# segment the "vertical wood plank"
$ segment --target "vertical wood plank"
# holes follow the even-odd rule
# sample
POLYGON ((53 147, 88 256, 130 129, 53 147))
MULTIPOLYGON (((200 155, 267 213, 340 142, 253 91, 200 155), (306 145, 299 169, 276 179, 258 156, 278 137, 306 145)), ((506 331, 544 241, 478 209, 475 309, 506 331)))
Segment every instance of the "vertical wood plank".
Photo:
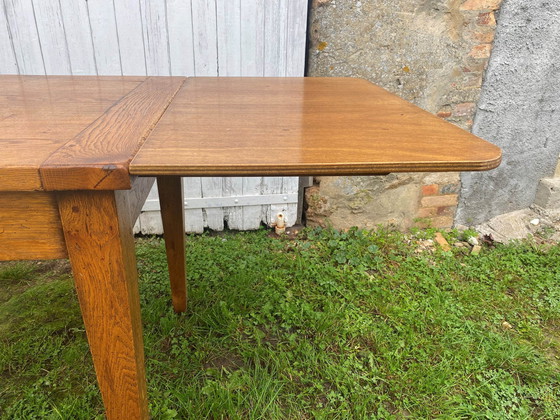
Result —
POLYGON ((297 77, 304 76, 305 64, 305 51, 306 41, 307 19, 307 10, 308 6, 306 1, 300 0, 287 0, 288 5, 287 32, 287 44, 286 75, 289 77, 297 77))
POLYGON ((218 1, 216 5, 217 9, 217 40, 219 76, 241 76, 241 15, 241 0, 231 0, 226 2, 218 1))
POLYGON ((193 40, 193 29, 191 0, 167 0, 167 15, 169 38, 170 68, 172 76, 192 76, 195 74, 193 40))
MULTIPOLYGON (((264 31, 264 20, 263 9, 257 0, 249 0, 240 3, 241 8, 240 12, 241 26, 241 74, 244 76, 262 76, 264 73, 264 49, 263 45, 264 31)), ((262 218, 262 206, 243 206, 243 217, 242 230, 254 230, 259 228, 262 218)), ((246 177, 242 179, 242 185, 243 195, 257 195, 261 194, 262 177, 246 177)))
POLYGON ((173 307, 176 312, 185 312, 187 303, 186 275, 185 254, 185 233, 183 203, 183 183, 181 177, 171 176, 162 176, 157 178, 160 202, 160 208, 163 227, 171 290, 173 307))
POLYGON ((142 233, 142 229, 140 220, 140 216, 136 221, 133 227, 133 233, 134 235, 142 233))
POLYGON ((193 30, 195 76, 218 76, 217 57, 217 44, 216 21, 216 5, 215 0, 197 0, 192 3, 193 30))
POLYGON ((160 211, 146 211, 141 213, 139 217, 139 222, 142 230, 140 231, 144 234, 149 235, 159 235, 163 234, 163 228, 160 211))
MULTIPOLYGON (((185 211, 185 227, 187 232, 198 233, 203 233, 204 229, 204 224, 203 220, 202 209, 187 209, 185 211)), ((198 198, 202 197, 202 193, 201 178, 197 177, 184 178, 184 196, 186 202, 190 198, 198 198)))
POLYGON ((45 70, 40 43, 39 36, 35 22, 33 7, 31 0, 4 0, 4 5, 9 28, 13 43, 14 51, 20 74, 45 74, 45 70))
MULTIPOLYGON (((262 182, 262 194, 282 194, 282 189, 283 177, 263 177, 262 182)), ((272 204, 263 206, 262 220, 266 225, 270 225, 271 223, 275 221, 276 215, 281 212, 284 213, 285 210, 283 204, 272 204)))
MULTIPOLYGON (((160 212, 158 211, 145 211, 140 214, 139 219, 139 223, 141 228, 141 232, 145 234, 158 234, 158 235, 163 233, 163 227, 160 212)), ((159 201, 159 194, 157 186, 157 182, 152 188, 147 197, 146 202, 151 201, 159 201)))
POLYGON ((122 75, 146 75, 146 61, 144 47, 144 41, 142 27, 142 19, 139 0, 119 0, 114 2, 115 16, 118 37, 122 71, 122 75))
POLYGON ((86 2, 71 0, 60 0, 61 12, 65 33, 71 69, 73 75, 95 75, 97 74, 88 11, 86 2))
POLYGON ((142 23, 144 42, 147 74, 156 76, 160 75, 163 76, 170 75, 169 50, 167 31, 166 6, 164 1, 140 0, 141 7, 142 23))
MULTIPOLYGON (((227 222, 229 229, 236 230, 241 230, 243 226, 243 208, 239 206, 224 208, 224 216, 227 222)), ((223 187, 222 196, 243 196, 243 179, 239 177, 224 177, 223 182, 223 187)))
MULTIPOLYGON (((261 207, 260 205, 258 206, 243 206, 243 219, 242 230, 255 230, 259 228, 262 220, 261 207)), ((260 195, 261 191, 262 177, 242 177, 243 189, 243 195, 260 195)))
POLYGON ((59 210, 83 318, 98 380, 108 419, 149 419, 145 376, 144 356, 136 264, 132 231, 131 208, 126 191, 80 192, 58 193, 59 210))
POLYGON ((264 9, 262 3, 257 0, 248 0, 241 3, 241 63, 241 71, 243 76, 263 76, 264 72, 264 9))
POLYGON ((274 1, 264 2, 265 11, 264 48, 264 76, 273 77, 279 77, 286 76, 287 38, 287 22, 288 10, 284 2, 274 1))
POLYGON ((88 0, 87 4, 92 35, 97 71, 99 75, 122 75, 118 36, 116 28, 116 24, 113 1, 111 0, 88 0))
MULTIPOLYGON (((297 194, 299 189, 299 177, 282 177, 282 193, 286 194, 291 193, 297 194)), ((286 204, 284 212, 285 216, 286 226, 293 226, 297 222, 298 214, 298 203, 292 204, 286 204)))
POLYGON ((3 3, 0 3, 0 67, 0 74, 19 74, 13 46, 11 40, 7 21, 3 3))
POLYGON ((67 75, 71 74, 71 69, 62 16, 58 0, 33 0, 33 6, 35 14, 35 20, 39 36, 44 63, 46 73, 50 75, 67 75))
MULTIPOLYGON (((221 197, 222 193, 222 177, 201 177, 202 197, 221 197)), ((203 210, 206 214, 206 223, 209 228, 213 230, 220 231, 224 230, 224 213, 222 208, 209 208, 203 210)))

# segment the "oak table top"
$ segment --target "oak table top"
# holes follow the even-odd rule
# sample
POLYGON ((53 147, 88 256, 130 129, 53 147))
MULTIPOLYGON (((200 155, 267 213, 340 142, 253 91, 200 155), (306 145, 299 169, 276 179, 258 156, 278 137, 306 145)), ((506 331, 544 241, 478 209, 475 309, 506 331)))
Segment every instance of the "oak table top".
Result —
POLYGON ((364 80, 347 78, 225 78, 139 77, 80 77, 0 76, 0 191, 104 189, 111 190, 130 188, 129 175, 182 175, 186 176, 372 174, 409 171, 471 171, 492 169, 500 163, 501 153, 499 148, 435 116, 364 80))
POLYGON ((492 169, 500 163, 501 153, 499 148, 449 123, 362 79, 342 78, 191 78, 186 81, 145 143, 131 162, 130 173, 139 175, 230 176, 269 175, 362 175, 394 172, 484 170, 492 169))
POLYGON ((501 149, 424 111, 364 80, 341 78, 243 78, 0 76, 0 260, 69 258, 85 327, 107 419, 149 419, 137 274, 132 229, 156 176, 157 180, 174 311, 184 312, 187 304, 182 176, 361 175, 408 171, 435 171, 488 170, 500 165, 501 149))
POLYGON ((128 166, 130 161, 146 136, 154 126, 183 82, 185 78, 163 77, 132 77, 0 76, 0 191, 47 191, 87 189, 96 190, 130 189, 128 166))

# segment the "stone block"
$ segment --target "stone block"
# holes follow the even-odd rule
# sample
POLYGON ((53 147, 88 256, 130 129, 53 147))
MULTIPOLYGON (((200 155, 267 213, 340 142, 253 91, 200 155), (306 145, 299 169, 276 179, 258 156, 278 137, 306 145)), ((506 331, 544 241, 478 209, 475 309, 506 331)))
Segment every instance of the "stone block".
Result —
POLYGON ((448 195, 429 196, 421 198, 421 207, 437 207, 456 206, 458 201, 458 194, 450 194, 448 195))
POLYGON ((491 44, 481 44, 473 47, 469 54, 469 56, 473 57, 474 58, 488 58, 490 55, 491 50, 492 46, 491 44))
POLYGON ((474 113, 475 105, 475 104, 471 102, 466 102, 468 103, 461 103, 454 106, 453 112, 453 116, 457 117, 458 116, 470 116, 474 113))
POLYGON ((306 189, 306 218, 308 226, 331 226, 338 229, 347 229, 353 226, 372 228, 379 224, 391 224, 403 229, 410 227, 417 213, 420 196, 420 183, 421 175, 401 173, 386 176, 368 177, 364 176, 334 177, 325 176, 320 178, 320 186, 316 186, 306 189))
POLYGON ((476 10, 497 10, 500 6, 502 0, 467 0, 460 6, 460 10, 467 10, 471 11, 476 10))
POLYGON ((441 194, 458 194, 460 190, 460 183, 456 182, 458 183, 451 183, 443 185, 442 185, 440 190, 441 194))
POLYGON ((539 182, 535 199, 533 203, 546 210, 560 210, 560 178, 543 178, 539 182))

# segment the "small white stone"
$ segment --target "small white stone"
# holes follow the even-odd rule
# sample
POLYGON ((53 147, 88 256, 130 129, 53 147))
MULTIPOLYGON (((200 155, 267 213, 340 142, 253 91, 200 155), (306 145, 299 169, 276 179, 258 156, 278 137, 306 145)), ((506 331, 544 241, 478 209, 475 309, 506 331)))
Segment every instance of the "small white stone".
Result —
POLYGON ((467 241, 470 245, 475 246, 479 245, 479 243, 476 237, 469 237, 467 241))
POLYGON ((537 218, 533 219, 530 221, 530 225, 531 224, 535 226, 537 226, 540 222, 541 221, 537 218))

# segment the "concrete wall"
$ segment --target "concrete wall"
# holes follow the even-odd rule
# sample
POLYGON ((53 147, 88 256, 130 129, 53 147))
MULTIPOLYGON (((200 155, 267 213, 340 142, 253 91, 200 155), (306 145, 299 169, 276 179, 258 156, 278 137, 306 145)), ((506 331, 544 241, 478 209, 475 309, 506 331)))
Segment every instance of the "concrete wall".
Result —
POLYGON ((476 224, 487 220, 496 215, 527 207, 533 203, 539 180, 554 173, 560 150, 560 65, 558 61, 560 56, 560 2, 556 0, 505 0, 499 14, 497 34, 481 97, 478 103, 473 129, 474 133, 502 147, 504 151, 503 164, 495 170, 485 173, 463 173, 460 203, 456 220, 463 224, 476 224))
MULTIPOLYGON (((471 128, 475 105, 479 98, 483 75, 490 52, 496 24, 495 13, 502 0, 314 0, 311 7, 310 42, 308 64, 308 76, 352 76, 367 79, 435 114, 466 129, 471 128)), ((369 227, 379 223, 391 223, 404 228, 411 226, 420 218, 422 222, 437 227, 452 226, 458 199, 459 173, 447 174, 402 174, 371 178, 359 177, 316 177, 316 185, 307 191, 307 220, 310 225, 324 225, 329 223, 338 228, 345 228, 354 225, 369 227)))

